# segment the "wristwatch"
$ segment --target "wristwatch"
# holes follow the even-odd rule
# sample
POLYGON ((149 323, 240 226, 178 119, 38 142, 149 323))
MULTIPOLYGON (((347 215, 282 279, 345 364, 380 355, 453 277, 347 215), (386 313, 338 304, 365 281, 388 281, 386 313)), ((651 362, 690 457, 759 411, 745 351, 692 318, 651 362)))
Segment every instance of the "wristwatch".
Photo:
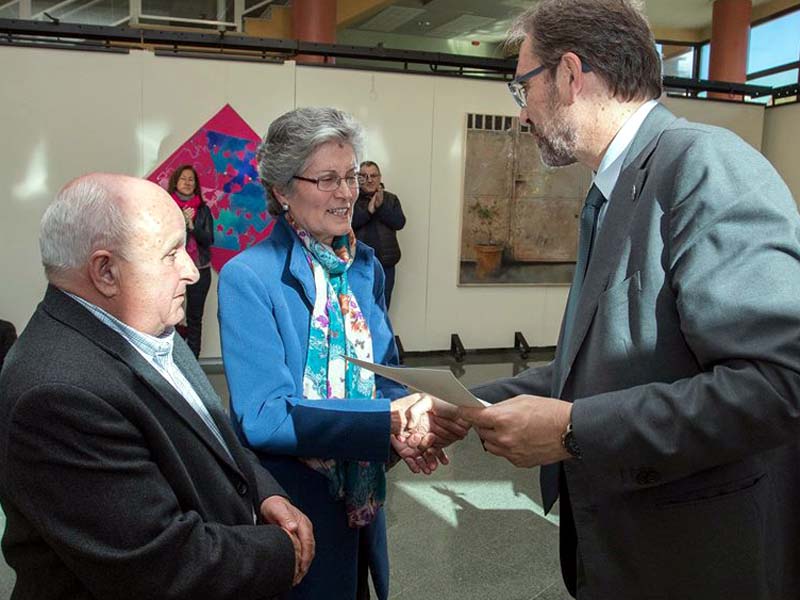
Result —
POLYGON ((561 437, 561 443, 564 448, 573 458, 580 459, 582 458, 582 454, 574 434, 572 422, 570 421, 561 437))

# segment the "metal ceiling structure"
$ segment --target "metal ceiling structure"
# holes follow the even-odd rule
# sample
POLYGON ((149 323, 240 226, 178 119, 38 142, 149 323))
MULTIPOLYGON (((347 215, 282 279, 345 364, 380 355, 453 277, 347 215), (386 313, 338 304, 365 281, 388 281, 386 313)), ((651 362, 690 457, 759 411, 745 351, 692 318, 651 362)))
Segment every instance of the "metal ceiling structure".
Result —
MULTIPOLYGON (((472 55, 386 48, 381 42, 369 46, 371 38, 358 38, 359 45, 313 43, 281 38, 266 38, 243 34, 247 19, 267 19, 273 10, 286 9, 291 0, 59 0, 0 0, 0 45, 45 46, 61 49, 124 52, 132 48, 151 48, 157 55, 270 62, 292 59, 299 54, 319 55, 339 59, 337 67, 416 72, 440 75, 509 79, 514 73, 514 60, 472 55)), ((530 4, 530 0, 395 0, 372 3, 376 10, 366 10, 346 25, 347 30, 391 35, 420 36, 445 40, 466 36, 484 39, 501 39, 511 19, 530 4)), ((793 96, 792 90, 782 89, 779 95, 767 87, 664 76, 665 89, 674 93, 694 96, 703 91, 730 93, 753 98, 793 96)), ((710 19, 710 3, 706 0, 647 0, 647 11, 665 25, 675 24, 662 15, 683 12, 685 24, 697 27, 710 19)), ((768 0, 754 0, 754 4, 762 4, 768 0)))
MULTIPOLYGON (((131 48, 150 48, 158 51, 159 55, 175 55, 234 60, 278 61, 291 59, 300 54, 320 55, 329 57, 360 60, 359 68, 371 68, 362 64, 376 62, 378 70, 409 70, 410 65, 427 66, 429 73, 439 75, 475 76, 508 79, 513 76, 516 61, 511 59, 496 59, 439 53, 304 42, 295 40, 261 38, 224 32, 206 33, 76 24, 13 19, 0 19, 0 44, 15 46, 43 46, 63 49, 123 52, 131 48)), ((664 86, 669 90, 682 91, 693 95, 701 91, 720 92, 757 97, 771 95, 773 90, 769 87, 671 77, 664 77, 664 86)))

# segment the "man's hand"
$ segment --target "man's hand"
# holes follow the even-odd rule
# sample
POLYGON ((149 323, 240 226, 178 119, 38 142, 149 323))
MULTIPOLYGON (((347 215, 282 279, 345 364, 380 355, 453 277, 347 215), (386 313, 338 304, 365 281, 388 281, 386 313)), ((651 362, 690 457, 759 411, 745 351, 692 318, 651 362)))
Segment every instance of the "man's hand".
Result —
POLYGON ((485 408, 462 407, 458 409, 460 417, 473 425, 483 441, 485 449, 491 453, 505 458, 517 467, 530 467, 554 463, 572 457, 561 445, 561 437, 570 421, 572 404, 561 400, 529 395, 521 395, 485 408))
POLYGON ((374 214, 377 209, 381 206, 384 200, 384 196, 383 189, 379 188, 372 196, 368 204, 367 210, 370 214, 374 214))
POLYGON ((315 553, 315 542, 313 534, 313 526, 308 518, 285 498, 281 496, 270 496, 263 501, 260 507, 262 518, 268 523, 280 526, 289 536, 294 544, 295 552, 295 573, 293 585, 297 585, 307 572, 315 553))

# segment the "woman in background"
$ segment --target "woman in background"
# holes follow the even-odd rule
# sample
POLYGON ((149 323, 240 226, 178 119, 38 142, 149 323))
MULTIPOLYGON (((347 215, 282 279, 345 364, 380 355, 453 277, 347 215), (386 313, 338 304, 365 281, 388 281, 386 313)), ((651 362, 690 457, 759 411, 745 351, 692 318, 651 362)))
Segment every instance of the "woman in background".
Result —
POLYGON ((423 414, 440 447, 465 436, 468 429, 450 414, 431 415, 431 401, 344 359, 347 355, 371 362, 397 366, 398 356, 384 302, 384 275, 372 249, 355 239, 350 222, 358 192, 357 172, 363 143, 362 127, 346 114, 333 108, 301 108, 285 114, 272 123, 258 153, 259 173, 267 194, 268 208, 277 221, 269 238, 234 257, 220 272, 219 311, 223 359, 230 392, 232 420, 244 442, 251 447, 294 502, 312 520, 316 541, 316 556, 305 579, 289 595, 294 600, 361 600, 369 597, 368 571, 380 600, 388 598, 388 560, 384 503, 386 490, 385 469, 391 463, 392 449, 414 470, 428 473, 447 457, 439 450, 417 453, 397 435, 407 431, 407 422, 423 414))
POLYGON ((199 271, 200 277, 197 283, 186 287, 186 341, 195 356, 199 358, 202 336, 202 322, 205 302, 210 287, 211 277, 210 269, 211 265, 210 248, 214 241, 213 228, 213 218, 210 210, 203 200, 198 176, 193 166, 187 164, 177 168, 169 178, 168 191, 183 212, 186 225, 186 249, 199 271))

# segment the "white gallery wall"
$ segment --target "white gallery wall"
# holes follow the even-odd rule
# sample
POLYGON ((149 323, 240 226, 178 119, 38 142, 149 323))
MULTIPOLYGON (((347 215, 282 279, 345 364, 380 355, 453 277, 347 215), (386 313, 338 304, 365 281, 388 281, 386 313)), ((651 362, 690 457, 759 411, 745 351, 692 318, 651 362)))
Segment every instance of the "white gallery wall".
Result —
MULTIPOLYGON (((22 329, 45 290, 36 241, 39 218, 56 191, 70 178, 89 171, 102 170, 146 176, 227 102, 261 135, 273 118, 297 106, 332 105, 352 113, 364 124, 368 137, 366 157, 380 163, 387 189, 399 194, 408 222, 399 236, 403 257, 399 265, 390 318, 407 351, 449 348, 450 333, 459 333, 467 348, 510 347, 514 331, 521 330, 533 346, 554 345, 568 291, 566 286, 457 287, 466 112, 515 116, 516 109, 503 82, 303 66, 245 63, 160 57, 141 51, 121 55, 0 47, 0 71, 5 75, 0 97, 4 139, 0 156, 0 181, 6 217, 2 223, 3 250, 0 260, 0 316, 22 329)), ((757 148, 763 143, 771 157, 770 129, 764 130, 764 109, 759 106, 668 98, 665 103, 679 115, 732 128, 757 148)), ((219 357, 215 280, 206 305, 203 357, 219 357)), ((800 113, 785 113, 796 129, 800 127, 800 113)), ((788 109, 766 111, 771 115, 788 109)))
POLYGON ((800 102, 774 107, 766 112, 764 131, 763 152, 776 168, 788 185, 794 196, 796 202, 800 202, 800 169, 798 163, 798 142, 800 138, 800 102))

